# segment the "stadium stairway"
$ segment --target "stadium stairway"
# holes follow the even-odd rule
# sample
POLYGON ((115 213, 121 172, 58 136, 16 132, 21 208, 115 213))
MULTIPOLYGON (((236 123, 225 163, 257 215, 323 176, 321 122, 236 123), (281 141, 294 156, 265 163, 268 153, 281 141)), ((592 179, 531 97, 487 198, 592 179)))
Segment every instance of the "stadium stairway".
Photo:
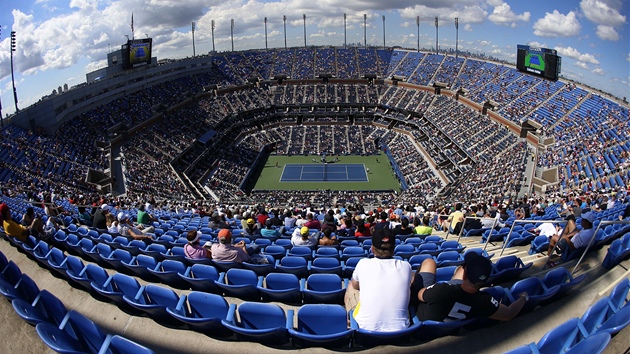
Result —
MULTIPOLYGON (((520 316, 509 322, 469 332, 463 331, 459 335, 443 337, 426 343, 414 341, 406 345, 370 348, 338 348, 334 351, 376 353, 384 350, 388 353, 429 353, 438 350, 448 353, 502 353, 531 342, 537 342, 546 332, 573 317, 580 317, 587 308, 603 296, 608 295, 613 286, 620 280, 630 276, 630 260, 626 260, 608 272, 600 266, 608 247, 589 253, 574 275, 588 274, 587 280, 575 291, 549 305, 520 316)), ((233 339, 218 340, 193 331, 166 327, 147 317, 135 316, 124 312, 112 304, 95 299, 89 293, 71 286, 64 279, 58 278, 6 241, 0 239, 0 251, 13 261, 39 285, 40 289, 46 289, 62 300, 67 308, 78 311, 95 322, 107 332, 120 334, 159 353, 274 353, 292 348, 285 346, 276 348, 248 342, 239 342, 233 339)), ((3 335, 0 344, 0 353, 47 353, 51 352, 38 337, 34 328, 19 318, 8 301, 0 301, 0 320, 3 324, 3 335)), ((525 263, 534 262, 534 266, 521 275, 521 279, 534 275, 540 276, 547 271, 541 269, 547 258, 527 254, 528 245, 505 250, 504 255, 513 254, 522 258, 525 263)), ((610 354, 627 352, 630 347, 630 325, 612 339, 604 353, 610 354)), ((479 247, 479 237, 462 238, 461 243, 470 248, 479 247)), ((293 349, 310 353, 329 353, 333 351, 321 348, 293 349)), ((495 253, 494 262, 499 258, 500 245, 488 245, 488 253, 495 253)), ((227 302, 241 304, 241 299, 229 298, 227 302)), ((575 260, 563 265, 572 271, 575 260)), ((298 309, 294 306, 280 304, 284 309, 298 309)), ((142 285, 147 283, 138 278, 142 285)), ((174 289, 178 294, 183 291, 174 289)), ((512 284, 502 284, 507 287, 512 284)))

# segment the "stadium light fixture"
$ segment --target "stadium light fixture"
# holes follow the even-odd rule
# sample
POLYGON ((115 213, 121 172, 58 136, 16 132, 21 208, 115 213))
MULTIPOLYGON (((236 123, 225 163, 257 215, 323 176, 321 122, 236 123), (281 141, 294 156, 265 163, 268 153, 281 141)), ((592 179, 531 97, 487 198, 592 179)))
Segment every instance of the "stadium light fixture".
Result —
POLYGON ((382 15, 383 29, 383 49, 387 48, 386 47, 385 34, 385 15, 382 15))
POLYGON ((285 52, 287 49, 287 43, 286 26, 286 15, 283 15, 283 20, 284 36, 284 40, 285 52))
POLYGON ((419 38, 420 34, 420 28, 419 30, 420 24, 420 17, 419 14, 416 18, 417 32, 417 50, 419 53, 419 46, 420 42, 419 38))
POLYGON ((213 53, 216 52, 215 47, 215 40, 214 36, 215 24, 215 20, 211 20, 211 27, 212 45, 212 49, 213 53))
POLYGON ((306 35, 307 37, 306 30, 306 14, 303 14, 303 20, 304 36, 304 46, 306 49, 307 43, 306 35))
POLYGON ((234 31, 233 33, 234 27, 234 19, 231 19, 231 45, 232 53, 234 50, 234 31))
POLYGON ((439 54, 438 34, 438 18, 436 15, 435 19, 436 35, 436 54, 439 54))
POLYGON ((367 14, 364 14, 364 47, 367 48, 367 39, 366 35, 367 21, 367 14))
MULTIPOLYGON (((193 57, 197 56, 196 55, 195 46, 195 35, 194 37, 195 29, 195 22, 192 22, 192 27, 191 25, 192 33, 192 41, 193 53, 193 57)), ((147 37, 148 39, 148 35, 147 33, 147 37)))
POLYGON ((16 50, 16 33, 15 31, 11 31, 11 40, 10 42, 11 46, 10 51, 10 55, 12 83, 14 97, 15 107, 16 114, 19 110, 18 106, 17 91, 16 91, 14 75, 13 54, 16 50))
POLYGON ((456 60, 458 57, 458 30, 459 26, 458 22, 458 18, 456 16, 455 20, 456 38, 456 56, 455 54, 456 60))
POLYGON ((347 48, 347 35, 346 26, 347 14, 345 13, 343 14, 344 24, 344 49, 347 48))
POLYGON ((267 27, 267 21, 268 23, 267 17, 264 17, 264 22, 265 38, 265 47, 267 51, 268 49, 268 44, 267 27))

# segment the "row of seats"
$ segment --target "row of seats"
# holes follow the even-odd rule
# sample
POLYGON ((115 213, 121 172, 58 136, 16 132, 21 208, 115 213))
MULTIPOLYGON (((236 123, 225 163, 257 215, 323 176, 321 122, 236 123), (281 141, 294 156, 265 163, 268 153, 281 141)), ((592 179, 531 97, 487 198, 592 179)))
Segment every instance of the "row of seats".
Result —
POLYGON ((612 242, 602 263, 602 266, 607 269, 611 269, 624 260, 630 258, 630 232, 628 232, 621 239, 616 239, 612 242))
POLYGON ((508 353, 512 354, 581 353, 601 353, 607 346, 612 336, 625 328, 630 322, 630 304, 628 300, 630 289, 630 280, 626 277, 614 288, 609 296, 600 299, 588 309, 581 318, 573 318, 567 321, 546 333, 538 343, 532 343, 516 348, 508 353))
POLYGON ((147 348, 120 335, 108 334, 98 325, 75 310, 68 311, 62 301, 46 290, 40 290, 34 281, 27 275, 22 273, 18 266, 12 261, 8 261, 5 255, 0 252, 0 293, 11 302, 16 313, 27 322, 35 327, 37 333, 43 342, 52 349, 58 352, 119 353, 154 353, 151 349, 147 348))

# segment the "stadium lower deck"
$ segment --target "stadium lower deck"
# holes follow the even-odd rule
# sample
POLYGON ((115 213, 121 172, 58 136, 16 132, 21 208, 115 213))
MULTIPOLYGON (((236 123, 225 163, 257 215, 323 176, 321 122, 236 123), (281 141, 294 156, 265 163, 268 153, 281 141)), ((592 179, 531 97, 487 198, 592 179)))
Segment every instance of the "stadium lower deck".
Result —
MULTIPOLYGON (((626 260, 608 272, 600 266, 608 247, 589 253, 576 271, 575 276, 586 275, 586 279, 561 299, 504 323, 472 331, 461 331, 458 335, 442 337, 425 343, 414 340, 400 345, 379 346, 374 348, 343 347, 332 350, 321 348, 298 349, 287 345, 276 347, 249 342, 239 342, 233 337, 219 340, 194 331, 162 325, 147 317, 129 314, 114 305, 72 286, 64 279, 57 277, 5 240, 0 240, 0 250, 36 282, 40 289, 46 289, 61 299, 68 309, 74 309, 94 321, 107 332, 122 335, 159 353, 269 353, 291 350, 313 353, 346 352, 429 353, 438 350, 450 353, 458 352, 469 353, 501 353, 531 342, 538 342, 545 333, 573 317, 581 317, 587 308, 603 296, 607 296, 614 285, 624 278, 629 278, 630 260, 626 260)), ((0 351, 7 353, 31 352, 36 353, 50 352, 37 335, 34 328, 18 317, 9 302, 2 301, 0 307, 0 319, 3 324, 3 338, 0 342, 0 351)), ((525 264, 534 261, 534 266, 521 275, 520 279, 531 276, 542 277, 549 270, 542 270, 547 258, 527 254, 528 245, 505 249, 504 256, 515 255, 521 258, 525 264)), ((603 353, 622 353, 630 348, 630 325, 615 336, 603 353)), ((468 237, 461 240, 462 245, 469 247, 482 247, 479 237, 468 237)), ((487 247, 489 253, 496 253, 491 261, 496 262, 501 251, 499 243, 487 247)), ((558 265, 572 271, 577 260, 558 265)), ((242 304, 241 299, 225 297, 228 303, 242 304)), ((277 303, 285 309, 298 309, 298 307, 277 303)), ((179 294, 189 292, 172 288, 179 294)), ((106 269, 110 275, 116 272, 112 269, 106 269)), ((509 288, 512 282, 500 285, 509 288)), ((138 278, 142 286, 148 283, 138 278)), ((444 236, 443 231, 435 233, 444 236)))

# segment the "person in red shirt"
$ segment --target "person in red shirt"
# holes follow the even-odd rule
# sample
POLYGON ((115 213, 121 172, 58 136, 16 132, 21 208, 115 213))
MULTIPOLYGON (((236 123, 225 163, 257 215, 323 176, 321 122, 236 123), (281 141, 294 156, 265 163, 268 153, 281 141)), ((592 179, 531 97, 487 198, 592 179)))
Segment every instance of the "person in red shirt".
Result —
POLYGON ((265 210, 261 210, 259 214, 256 217, 258 223, 261 227, 265 225, 266 224, 266 220, 269 218, 268 214, 265 210))
POLYGON ((309 213, 306 215, 307 221, 304 225, 304 226, 309 228, 310 229, 322 230, 321 229, 321 224, 319 220, 315 218, 314 217, 312 213, 309 213))

